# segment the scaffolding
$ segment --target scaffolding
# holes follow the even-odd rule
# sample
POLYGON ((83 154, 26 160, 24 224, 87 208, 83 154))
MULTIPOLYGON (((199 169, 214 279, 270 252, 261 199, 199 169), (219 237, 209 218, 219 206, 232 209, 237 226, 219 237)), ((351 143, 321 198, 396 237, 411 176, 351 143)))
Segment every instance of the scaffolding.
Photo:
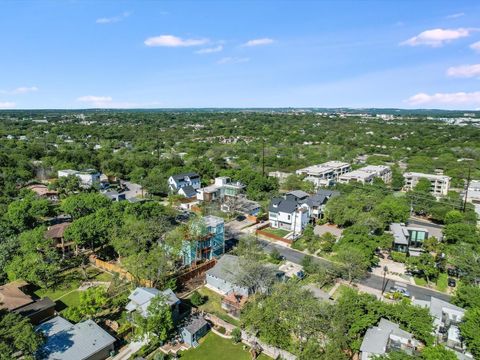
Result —
POLYGON ((190 238, 184 240, 182 248, 183 258, 183 265, 190 266, 199 262, 206 261, 221 256, 224 252, 225 248, 224 225, 224 220, 215 216, 206 216, 191 224, 190 238))

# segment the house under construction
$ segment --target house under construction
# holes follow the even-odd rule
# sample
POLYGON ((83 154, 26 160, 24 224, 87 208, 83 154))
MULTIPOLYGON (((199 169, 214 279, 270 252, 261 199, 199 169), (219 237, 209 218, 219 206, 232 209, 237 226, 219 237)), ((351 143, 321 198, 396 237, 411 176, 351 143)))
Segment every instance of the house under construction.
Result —
POLYGON ((225 250, 224 225, 224 220, 218 217, 209 215, 204 217, 191 225, 192 229, 190 229, 190 238, 184 240, 182 248, 183 260, 183 265, 190 266, 202 261, 210 260, 223 254, 225 250))

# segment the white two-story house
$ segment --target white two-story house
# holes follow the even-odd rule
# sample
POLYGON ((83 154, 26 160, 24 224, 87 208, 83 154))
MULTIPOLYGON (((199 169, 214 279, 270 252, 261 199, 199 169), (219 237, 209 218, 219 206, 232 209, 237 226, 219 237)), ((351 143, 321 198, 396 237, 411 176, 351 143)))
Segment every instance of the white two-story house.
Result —
POLYGON ((309 222, 310 216, 310 207, 304 202, 308 198, 308 194, 301 191, 295 191, 286 194, 284 197, 277 197, 272 199, 269 208, 269 216, 270 226, 273 228, 278 228, 294 232, 296 234, 301 234, 309 222))
POLYGON ((201 180, 200 175, 192 172, 190 173, 186 173, 174 175, 169 177, 168 182, 169 187, 171 191, 176 193, 183 188, 190 187, 196 190, 200 188, 201 184, 201 180))

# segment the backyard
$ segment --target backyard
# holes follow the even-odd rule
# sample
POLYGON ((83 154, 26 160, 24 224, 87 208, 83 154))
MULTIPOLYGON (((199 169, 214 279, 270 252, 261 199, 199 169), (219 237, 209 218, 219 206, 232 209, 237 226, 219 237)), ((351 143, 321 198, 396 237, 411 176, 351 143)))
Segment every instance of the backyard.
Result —
POLYGON ((239 326, 239 321, 235 319, 228 315, 226 311, 221 308, 221 304, 222 296, 205 287, 202 287, 197 291, 208 300, 203 304, 199 306, 199 309, 212 314, 227 322, 236 326, 239 326))
MULTIPOLYGON (((81 272, 79 269, 73 269, 62 274, 61 279, 58 284, 54 287, 46 289, 39 289, 34 292, 39 297, 48 297, 56 303, 56 311, 62 311, 67 307, 79 305, 79 290, 78 289, 82 282, 85 281, 81 272)), ((87 270, 88 281, 110 282, 112 278, 112 275, 90 266, 87 270)))
MULTIPOLYGON (((225 339, 211 332, 209 332, 206 336, 199 341, 200 345, 196 348, 185 351, 180 354, 180 359, 185 360, 248 360, 252 358, 248 350, 243 350, 244 344, 235 344, 229 339, 225 339)), ((271 358, 263 354, 262 354, 256 359, 265 360, 271 360, 271 358)))
POLYGON ((263 229, 260 231, 267 233, 280 237, 284 237, 291 232, 283 229, 277 229, 269 227, 267 227, 263 229))

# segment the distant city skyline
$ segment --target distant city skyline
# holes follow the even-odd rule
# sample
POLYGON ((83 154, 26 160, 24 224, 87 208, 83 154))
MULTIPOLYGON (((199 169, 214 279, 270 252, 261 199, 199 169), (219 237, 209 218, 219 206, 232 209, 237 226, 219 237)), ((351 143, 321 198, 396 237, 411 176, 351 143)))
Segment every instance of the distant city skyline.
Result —
POLYGON ((366 108, 423 108, 479 110, 480 104, 480 3, 473 1, 212 1, 179 2, 115 1, 39 1, 5 1, 0 4, 0 41, 2 52, 0 71, 0 109, 160 108, 337 107, 366 108))

